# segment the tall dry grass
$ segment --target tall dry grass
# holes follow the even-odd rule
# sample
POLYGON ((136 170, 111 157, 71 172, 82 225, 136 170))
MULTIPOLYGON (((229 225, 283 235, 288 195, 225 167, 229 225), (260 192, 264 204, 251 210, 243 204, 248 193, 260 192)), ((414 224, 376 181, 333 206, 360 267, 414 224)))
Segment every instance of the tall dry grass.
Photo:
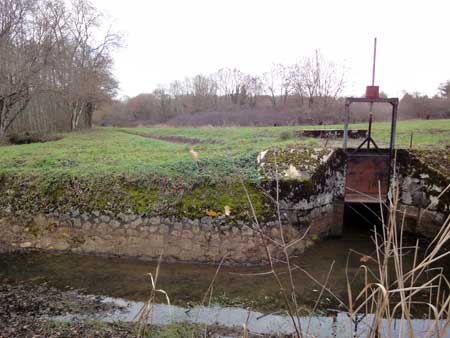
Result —
POLYGON ((380 209, 387 208, 387 218, 380 212, 382 225, 380 230, 374 227, 373 240, 376 248, 374 257, 368 257, 363 260, 373 264, 361 264, 359 272, 363 273, 365 281, 363 289, 353 290, 351 281, 353 276, 347 271, 347 309, 349 317, 353 325, 349 336, 368 337, 417 337, 419 334, 424 337, 442 337, 447 336, 450 323, 450 283, 443 273, 440 263, 450 252, 445 250, 450 238, 450 215, 446 220, 435 237, 424 250, 419 245, 418 239, 413 246, 404 242, 405 218, 406 214, 400 210, 399 205, 400 198, 398 184, 394 183, 391 188, 391 195, 386 204, 380 202, 380 209), (421 308, 428 308, 424 317, 416 318, 421 308), (416 319, 426 319, 421 323, 420 334, 416 319))
MULTIPOLYGON (((321 288, 314 305, 310 311, 310 319, 318 307, 322 297, 326 294, 334 298, 339 305, 339 312, 347 313, 348 323, 340 323, 345 330, 345 337, 389 338, 398 337, 447 337, 450 324, 450 284, 439 264, 443 258, 450 254, 446 249, 450 236, 450 214, 445 221, 437 234, 424 250, 420 247, 418 239, 414 245, 409 245, 404 241, 405 219, 406 214, 399 209, 399 189, 395 179, 391 189, 390 197, 387 202, 380 201, 380 221, 382 225, 379 229, 374 224, 373 239, 375 250, 373 256, 369 257, 354 251, 349 252, 348 261, 351 255, 360 255, 361 264, 357 272, 350 273, 347 262, 346 276, 347 282, 347 294, 345 299, 341 299, 327 283, 334 269, 334 261, 329 267, 325 280, 321 281, 294 262, 289 249, 308 234, 308 230, 300 237, 288 242, 286 238, 280 210, 279 195, 279 174, 277 168, 275 173, 276 187, 276 196, 272 199, 275 203, 280 236, 275 239, 265 232, 256 214, 252 201, 243 181, 242 183, 253 219, 251 227, 257 234, 265 248, 269 271, 250 275, 272 275, 278 287, 293 329, 293 336, 297 338, 314 337, 310 328, 310 320, 304 328, 299 319, 305 308, 299 303, 294 271, 299 270, 303 272, 321 288), (272 251, 274 246, 283 252, 283 259, 274 259, 272 251), (362 276, 364 282, 362 287, 356 289, 353 282, 358 276, 362 276), (417 318, 418 309, 427 308, 424 316, 417 318), (283 282, 281 275, 288 274, 287 283, 283 282), (422 319, 419 329, 416 319, 422 319), (284 265, 285 269, 280 269, 279 264, 284 265)), ((159 264, 154 278, 151 274, 152 283, 151 296, 138 317, 141 333, 150 315, 156 293, 163 293, 170 304, 166 292, 156 288, 159 264)), ((218 267, 211 283, 202 300, 203 305, 210 306, 214 288, 214 284, 225 261, 225 256, 218 267)), ((242 318, 243 328, 243 337, 249 337, 248 323, 249 317, 242 318)), ((450 185, 441 194, 449 191, 450 185)), ((204 336, 207 335, 205 325, 204 336)))
MULTIPOLYGON (((265 247, 270 269, 266 274, 272 274, 278 284, 294 329, 295 338, 313 337, 310 332, 310 321, 303 329, 299 319, 300 309, 297 297, 294 270, 300 270, 321 287, 320 293, 311 311, 311 316, 316 310, 322 296, 326 293, 330 295, 338 302, 340 309, 348 314, 349 323, 343 325, 347 330, 346 336, 374 338, 383 337, 447 337, 450 324, 450 284, 440 265, 444 257, 450 254, 446 249, 450 236, 450 214, 446 219, 439 231, 423 252, 418 239, 414 245, 407 245, 404 240, 406 212, 399 209, 400 198, 398 180, 394 177, 388 202, 383 202, 380 195, 380 216, 381 228, 374 225, 373 240, 375 247, 374 257, 369 257, 353 251, 349 252, 346 271, 347 287, 347 299, 340 299, 327 284, 335 262, 331 264, 324 283, 320 281, 305 270, 293 262, 288 250, 292 243, 285 243, 279 205, 279 175, 275 156, 276 197, 274 201, 277 208, 277 215, 281 236, 281 242, 266 236, 259 223, 248 193, 247 198, 254 218, 253 227, 259 234, 265 247), (289 288, 284 286, 274 266, 274 261, 268 243, 278 245, 284 253, 284 261, 289 277, 289 288), (359 254, 362 264, 356 273, 351 275, 348 268, 350 255, 359 254), (361 274, 364 281, 362 288, 356 290, 353 281, 361 274), (423 312, 423 308, 427 308, 425 315, 418 318, 417 313, 423 312), (419 328, 417 319, 421 319, 419 328), (413 262, 409 259, 412 254, 413 262), (387 210, 386 217, 383 210, 387 210)), ((450 189, 449 186, 440 193, 439 198, 450 189)), ((423 212, 429 212, 428 206, 423 212)))

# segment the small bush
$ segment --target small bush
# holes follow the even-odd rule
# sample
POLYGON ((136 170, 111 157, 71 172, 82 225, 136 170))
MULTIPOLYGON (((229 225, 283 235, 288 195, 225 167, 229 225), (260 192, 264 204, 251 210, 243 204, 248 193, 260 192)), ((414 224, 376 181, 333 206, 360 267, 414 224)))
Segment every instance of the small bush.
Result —
POLYGON ((293 138, 293 133, 290 131, 283 131, 280 135, 280 140, 284 141, 289 140, 293 138))

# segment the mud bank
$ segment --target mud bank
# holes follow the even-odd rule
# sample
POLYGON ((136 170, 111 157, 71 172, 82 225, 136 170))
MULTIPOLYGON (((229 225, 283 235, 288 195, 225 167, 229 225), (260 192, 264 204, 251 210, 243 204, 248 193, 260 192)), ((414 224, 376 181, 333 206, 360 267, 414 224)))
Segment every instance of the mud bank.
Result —
MULTIPOLYGON (((62 291, 43 285, 37 285, 26 283, 14 283, 3 279, 0 283, 0 337, 5 338, 30 337, 39 338, 68 337, 66 338, 91 337, 127 338, 138 337, 138 324, 133 321, 125 322, 96 320, 92 318, 110 318, 113 314, 117 315, 126 311, 125 307, 99 296, 87 296, 73 290, 69 291, 62 291), (71 317, 78 320, 59 319, 71 317)), ((194 337, 220 337, 224 336, 237 337, 242 336, 242 329, 221 327, 217 325, 199 325, 184 323, 173 323, 162 326, 150 325, 144 325, 145 337, 185 336, 194 337)), ((257 337, 272 337, 270 335, 259 335, 257 337)), ((252 334, 248 337, 256 337, 252 334)))

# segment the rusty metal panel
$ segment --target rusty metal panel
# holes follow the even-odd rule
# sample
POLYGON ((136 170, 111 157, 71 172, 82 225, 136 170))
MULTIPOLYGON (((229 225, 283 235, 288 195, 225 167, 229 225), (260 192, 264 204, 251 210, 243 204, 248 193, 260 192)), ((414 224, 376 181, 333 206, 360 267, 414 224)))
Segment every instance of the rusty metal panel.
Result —
POLYGON ((359 153, 349 155, 347 162, 347 168, 345 194, 345 202, 370 203, 379 202, 380 193, 381 191, 381 197, 384 201, 388 192, 389 186, 390 157, 389 155, 369 153, 359 153))

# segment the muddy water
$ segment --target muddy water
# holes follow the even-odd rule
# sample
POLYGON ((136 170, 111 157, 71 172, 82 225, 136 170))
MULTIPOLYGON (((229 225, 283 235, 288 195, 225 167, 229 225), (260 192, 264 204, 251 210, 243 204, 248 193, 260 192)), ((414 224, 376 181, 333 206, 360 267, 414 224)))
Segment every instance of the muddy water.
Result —
MULTIPOLYGON (((252 332, 261 333, 293 332, 292 323, 283 311, 282 298, 278 292, 279 288, 272 276, 261 274, 267 271, 267 267, 222 267, 214 286, 214 294, 211 308, 199 305, 216 272, 216 266, 195 264, 178 264, 163 262, 160 269, 158 287, 168 292, 172 306, 165 305, 162 297, 155 306, 151 321, 155 324, 165 324, 176 321, 181 322, 187 321, 204 324, 218 323, 224 326, 241 326, 244 319, 248 317, 248 326, 252 332), (252 311, 247 313, 246 307, 251 307, 252 311)), ((74 288, 83 290, 89 294, 108 296, 105 300, 126 307, 124 311, 82 315, 73 318, 66 316, 58 319, 94 319, 108 321, 133 321, 149 295, 150 283, 147 273, 156 271, 156 263, 133 259, 111 258, 62 254, 27 253, 0 255, 0 278, 37 283, 47 283, 60 289, 74 288)), ((357 229, 353 229, 341 238, 322 241, 306 251, 302 256, 293 259, 293 263, 300 268, 293 273, 300 304, 304 309, 304 317, 298 318, 303 328, 308 328, 308 332, 318 337, 333 337, 348 336, 353 327, 347 316, 332 297, 325 293, 313 317, 308 316, 319 295, 320 287, 309 278, 301 269, 305 270, 320 282, 324 281, 333 262, 333 269, 328 281, 328 287, 346 303, 346 269, 355 288, 360 289, 362 285, 362 274, 353 279, 359 270, 361 256, 350 252, 354 251, 372 257, 375 249, 369 233, 362 233, 357 229)), ((419 336, 433 325, 428 321, 418 320, 413 322, 415 331, 419 336)), ((289 278, 281 264, 278 269, 285 284, 289 278)), ((370 326, 360 325, 357 332, 370 326)), ((450 270, 448 259, 444 264, 450 270)), ((370 317, 366 317, 367 323, 371 322, 370 317)), ((448 331, 446 337, 450 337, 448 331)))
MULTIPOLYGON (((30 281, 38 283, 48 283, 59 288, 69 287, 84 290, 88 293, 136 301, 144 301, 148 295, 150 286, 149 272, 154 273, 157 263, 134 259, 112 258, 63 254, 28 253, 26 254, 12 254, 0 256, 0 277, 7 278, 18 281, 30 281)), ((267 271, 268 267, 222 267, 214 285, 213 302, 221 305, 251 307, 260 311, 271 312, 283 309, 282 299, 279 294, 279 288, 272 276, 259 274, 267 271)), ((368 234, 349 233, 336 240, 327 240, 318 243, 303 255, 294 259, 294 263, 319 280, 323 282, 333 261, 334 265, 328 284, 337 295, 345 300, 346 280, 345 268, 350 248, 368 256, 374 253, 374 246, 368 234)), ((173 304, 184 306, 199 304, 216 272, 216 266, 211 265, 168 263, 162 263, 157 285, 168 293, 173 304)), ((306 310, 313 306, 321 288, 299 269, 293 273, 300 300, 306 310)), ((360 256, 351 254, 348 267, 350 273, 355 273, 360 265, 360 256)), ((325 311, 329 308, 336 308, 337 302, 327 295, 322 300, 319 309, 325 311)), ((279 268, 283 281, 287 282, 288 276, 281 264, 279 268)), ((358 278, 355 283, 359 283, 358 278)))

